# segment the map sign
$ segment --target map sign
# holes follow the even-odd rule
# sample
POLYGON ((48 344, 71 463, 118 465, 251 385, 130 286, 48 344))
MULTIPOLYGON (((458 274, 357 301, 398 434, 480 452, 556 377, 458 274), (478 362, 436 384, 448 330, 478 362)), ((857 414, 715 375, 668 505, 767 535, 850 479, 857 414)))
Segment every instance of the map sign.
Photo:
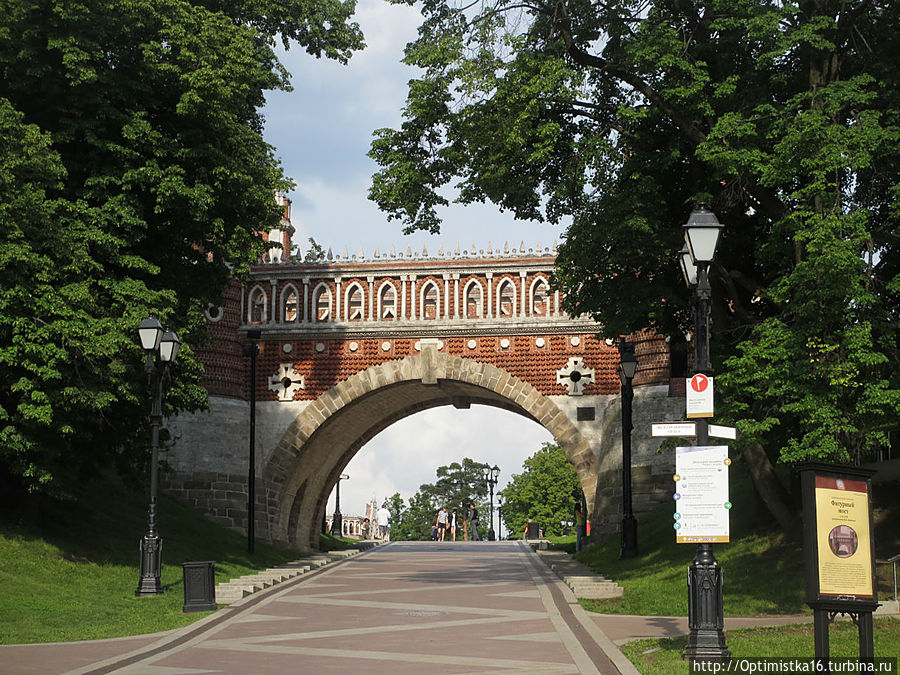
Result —
POLYGON ((731 463, 727 446, 688 446, 676 448, 675 493, 673 497, 675 501, 674 527, 677 543, 716 543, 729 541, 730 525, 729 517, 731 506, 729 499, 728 469, 731 463))

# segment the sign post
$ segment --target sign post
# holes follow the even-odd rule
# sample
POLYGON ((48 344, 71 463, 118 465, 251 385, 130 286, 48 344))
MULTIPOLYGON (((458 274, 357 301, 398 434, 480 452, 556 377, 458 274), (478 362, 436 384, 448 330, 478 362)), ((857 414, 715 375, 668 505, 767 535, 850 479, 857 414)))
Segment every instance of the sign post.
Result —
POLYGON ((871 478, 874 472, 850 466, 809 463, 800 466, 804 533, 804 555, 806 571, 806 602, 814 610, 814 655, 817 660, 827 660, 830 656, 829 625, 838 614, 848 614, 858 627, 860 661, 874 659, 873 613, 878 606, 875 578, 871 478))

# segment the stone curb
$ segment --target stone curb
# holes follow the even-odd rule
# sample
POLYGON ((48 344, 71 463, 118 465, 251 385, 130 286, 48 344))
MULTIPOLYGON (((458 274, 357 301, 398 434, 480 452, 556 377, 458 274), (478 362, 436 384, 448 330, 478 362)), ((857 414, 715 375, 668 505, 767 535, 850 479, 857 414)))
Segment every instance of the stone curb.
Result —
POLYGON ((325 553, 282 564, 251 575, 247 575, 217 584, 215 591, 215 600, 217 604, 231 604, 247 596, 335 562, 341 561, 358 554, 362 551, 381 544, 383 542, 365 542, 363 546, 339 551, 329 551, 325 553))
POLYGON ((577 598, 592 599, 602 599, 619 597, 623 595, 624 589, 616 583, 595 572, 588 567, 576 561, 566 552, 553 549, 552 543, 544 540, 527 542, 535 551, 539 559, 561 579, 572 591, 577 598))

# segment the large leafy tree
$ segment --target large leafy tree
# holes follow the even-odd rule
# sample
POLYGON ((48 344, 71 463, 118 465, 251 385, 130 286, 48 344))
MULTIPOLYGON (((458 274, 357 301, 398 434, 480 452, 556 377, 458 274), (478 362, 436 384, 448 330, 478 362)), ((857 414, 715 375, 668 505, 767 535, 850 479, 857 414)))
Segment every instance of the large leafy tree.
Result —
POLYGON ((429 538, 439 510, 445 505, 451 513, 455 507, 458 513, 460 528, 457 535, 459 540, 463 538, 462 528, 468 503, 475 503, 480 515, 481 525, 479 531, 487 529, 487 501, 488 489, 483 476, 483 464, 469 458, 463 458, 461 462, 455 462, 437 467, 435 482, 422 484, 419 489, 408 501, 408 507, 400 512, 399 523, 395 535, 392 530, 392 537, 397 538, 420 540, 429 538))
MULTIPOLYGON (((0 15, 0 446, 0 476, 4 484, 35 491, 65 491, 67 483, 102 466, 136 467, 141 460, 140 418, 146 414, 147 389, 134 331, 141 318, 153 312, 194 345, 203 339, 202 309, 220 299, 230 273, 244 271, 262 249, 259 233, 280 222, 272 191, 289 186, 270 146, 262 140, 264 91, 289 88, 288 76, 274 54, 276 39, 301 45, 312 55, 345 60, 362 45, 360 30, 351 20, 355 0, 296 2, 228 0, 43 0, 10 0, 0 15)), ((187 347, 179 358, 168 410, 202 406, 201 371, 187 347)))
POLYGON ((488 200, 524 219, 571 220, 557 262, 556 281, 573 313, 593 316, 609 337, 647 327, 672 336, 675 347, 690 326, 688 296, 675 261, 682 244, 681 226, 696 203, 705 200, 726 226, 711 274, 714 297, 712 328, 714 361, 725 403, 718 408, 743 430, 742 445, 757 488, 786 527, 792 521, 773 477, 772 461, 859 461, 887 442, 887 431, 897 428, 900 408, 900 309, 900 142, 900 5, 886 0, 611 0, 499 0, 478 4, 423 0, 420 38, 407 47, 406 61, 422 68, 422 76, 411 82, 402 127, 377 131, 370 154, 381 164, 369 196, 409 229, 437 230, 450 185, 464 204, 488 200))
POLYGON ((575 505, 581 501, 580 483, 574 468, 559 445, 545 442, 540 450, 524 461, 522 473, 513 475, 512 479, 503 491, 503 520, 508 530, 516 535, 521 535, 528 519, 536 521, 547 535, 565 535, 569 529, 562 524, 564 520, 572 519, 575 505))

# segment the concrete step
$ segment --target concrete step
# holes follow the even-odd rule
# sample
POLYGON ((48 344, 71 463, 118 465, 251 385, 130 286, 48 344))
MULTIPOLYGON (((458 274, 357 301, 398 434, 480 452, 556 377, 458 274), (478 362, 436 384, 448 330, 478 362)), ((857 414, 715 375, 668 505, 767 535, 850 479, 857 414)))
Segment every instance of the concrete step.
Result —
POLYGON ((548 542, 531 542, 530 544, 544 564, 556 574, 573 592, 578 598, 593 599, 599 599, 619 597, 623 595, 624 591, 619 585, 597 573, 585 565, 576 561, 566 552, 538 546, 548 542))
MULTIPOLYGON (((254 574, 241 577, 217 584, 215 591, 216 600, 217 604, 229 604, 249 595, 282 582, 335 562, 347 559, 359 553, 358 549, 348 549, 339 551, 330 551, 280 565, 254 574)), ((374 543, 364 548, 369 548, 378 544, 374 543)))

